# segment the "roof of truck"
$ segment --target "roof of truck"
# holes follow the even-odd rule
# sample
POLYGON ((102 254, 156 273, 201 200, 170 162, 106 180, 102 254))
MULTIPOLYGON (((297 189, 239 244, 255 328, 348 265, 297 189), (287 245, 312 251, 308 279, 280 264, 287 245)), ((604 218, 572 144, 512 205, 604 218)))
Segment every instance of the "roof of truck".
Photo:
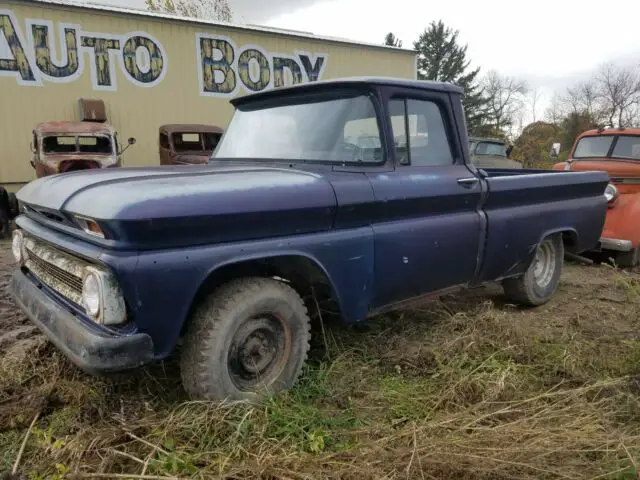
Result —
POLYGON ((493 137, 468 137, 470 141, 485 142, 489 142, 506 144, 506 142, 502 139, 497 138, 493 137))
POLYGON ((61 134, 104 134, 111 135, 115 134, 115 128, 109 124, 100 122, 78 121, 53 121, 51 122, 44 122, 37 125, 34 130, 44 134, 52 134, 56 135, 61 134))
POLYGON ((640 128, 608 128, 603 130, 594 129, 583 132, 578 137, 597 135, 625 135, 640 136, 640 128))
POLYGON ((202 124, 167 124, 159 127, 159 130, 166 132, 170 134, 178 132, 179 133, 197 133, 201 132, 218 133, 223 133, 223 128, 214 125, 202 124))
POLYGON ((389 86, 422 89, 426 88, 431 90, 461 94, 463 93, 463 89, 451 83, 426 80, 415 80, 392 77, 376 76, 362 77, 349 77, 303 83, 291 86, 281 87, 250 94, 235 98, 231 101, 234 106, 247 102, 261 98, 267 98, 285 95, 290 92, 302 92, 325 88, 329 86, 334 87, 362 86, 366 85, 389 86))

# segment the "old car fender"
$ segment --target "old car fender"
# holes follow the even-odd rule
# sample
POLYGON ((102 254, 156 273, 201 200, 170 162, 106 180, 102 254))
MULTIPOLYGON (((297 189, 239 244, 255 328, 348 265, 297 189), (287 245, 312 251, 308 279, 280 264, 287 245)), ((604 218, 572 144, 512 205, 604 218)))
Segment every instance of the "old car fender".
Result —
POLYGON ((640 219, 640 194, 626 194, 618 198, 613 207, 608 209, 603 236, 608 238, 612 238, 631 241, 634 248, 640 244, 640 227, 637 220, 640 219))
MULTIPOLYGON (((311 253, 295 249, 285 250, 269 251, 246 255, 241 255, 235 256, 217 264, 208 271, 206 276, 202 279, 198 293, 195 294, 191 302, 196 301, 198 294, 207 283, 209 279, 216 278, 220 272, 234 267, 238 267, 238 274, 243 275, 242 266, 259 261, 271 262, 280 258, 289 258, 294 257, 304 259, 310 263, 326 280, 335 296, 341 312, 347 312, 347 316, 350 317, 354 309, 350 307, 345 299, 346 295, 343 288, 341 288, 335 280, 336 274, 332 273, 328 267, 315 255, 311 253)), ((361 314, 356 314, 357 317, 366 315, 366 307, 361 314)))

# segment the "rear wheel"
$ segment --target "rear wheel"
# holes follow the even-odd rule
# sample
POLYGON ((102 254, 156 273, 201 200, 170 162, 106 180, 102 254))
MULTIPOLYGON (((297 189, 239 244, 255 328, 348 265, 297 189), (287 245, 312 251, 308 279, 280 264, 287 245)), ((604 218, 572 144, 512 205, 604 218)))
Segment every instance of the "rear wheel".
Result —
POLYGON ((301 371, 308 352, 310 335, 310 320, 304 303, 295 290, 285 283, 267 278, 246 278, 233 281, 221 287, 208 297, 196 310, 186 335, 181 360, 181 374, 185 390, 193 399, 222 400, 250 400, 265 394, 275 394, 294 385, 301 371))
POLYGON ((520 304, 527 306, 536 306, 541 305, 549 301, 557 290, 559 283, 563 265, 564 253, 564 247, 561 235, 555 235, 546 238, 537 248, 534 259, 523 276, 503 280, 504 291, 506 296, 520 304))

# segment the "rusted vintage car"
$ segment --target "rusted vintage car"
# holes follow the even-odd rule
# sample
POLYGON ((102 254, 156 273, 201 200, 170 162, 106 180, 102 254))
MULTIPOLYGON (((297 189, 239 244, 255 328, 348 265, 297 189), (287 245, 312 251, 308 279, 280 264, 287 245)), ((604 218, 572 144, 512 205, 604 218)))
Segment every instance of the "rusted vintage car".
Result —
POLYGON ((161 165, 178 165, 201 164, 207 163, 213 151, 216 147, 224 131, 222 128, 212 125, 194 124, 173 124, 169 125, 164 125, 159 128, 159 153, 161 165))
POLYGON ((594 252, 601 252, 608 258, 613 258, 616 264, 622 267, 634 267, 640 263, 640 129, 601 129, 585 131, 577 137, 566 161, 554 165, 553 170, 592 171, 606 171, 609 175, 610 181, 605 193, 609 206, 601 239, 594 252))
POLYGON ((102 168, 122 167, 122 155, 125 150, 136 142, 135 138, 128 138, 128 145, 120 149, 116 130, 113 126, 102 122, 77 121, 40 122, 33 131, 33 138, 31 144, 32 157, 31 164, 35 170, 38 178, 49 175, 77 170, 102 168))
POLYGON ((516 160, 510 158, 513 146, 507 146, 503 139, 491 138, 469 137, 469 149, 471 162, 479 168, 523 168, 523 164, 516 160))

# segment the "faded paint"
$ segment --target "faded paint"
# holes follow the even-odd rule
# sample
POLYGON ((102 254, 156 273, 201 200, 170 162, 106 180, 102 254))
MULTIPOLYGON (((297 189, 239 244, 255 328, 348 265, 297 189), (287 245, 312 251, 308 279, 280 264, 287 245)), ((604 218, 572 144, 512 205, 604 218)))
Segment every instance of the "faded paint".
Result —
POLYGON ((228 100, 243 94, 286 85, 339 77, 374 75, 414 78, 415 53, 411 51, 265 28, 247 27, 192 20, 103 6, 79 7, 52 1, 10 0, 0 7, 0 72, 0 90, 3 100, 0 124, 4 135, 14 141, 1 145, 0 176, 5 183, 30 181, 35 177, 28 163, 30 136, 36 123, 57 120, 78 121, 77 98, 102 99, 106 105, 108 121, 125 137, 135 137, 138 142, 125 159, 128 166, 158 165, 158 127, 163 124, 184 123, 226 126, 233 110, 228 100))
POLYGON ((116 132, 113 126, 104 123, 84 122, 47 122, 37 125, 33 132, 33 138, 31 143, 32 153, 31 163, 38 178, 48 175, 74 170, 113 167, 120 167, 122 163, 120 147, 118 145, 116 132), (54 137, 60 138, 75 137, 76 151, 72 152, 58 151, 46 151, 44 147, 45 140, 54 137), (96 138, 96 142, 101 138, 106 139, 110 147, 110 152, 79 152, 79 138, 96 138))
POLYGON ((159 128, 159 144, 160 164, 167 165, 203 164, 207 163, 213 151, 216 147, 224 131, 221 127, 210 125, 173 124, 169 125, 164 125, 159 128), (198 135, 199 148, 183 149, 177 152, 176 145, 176 138, 181 135, 186 135, 198 135))

